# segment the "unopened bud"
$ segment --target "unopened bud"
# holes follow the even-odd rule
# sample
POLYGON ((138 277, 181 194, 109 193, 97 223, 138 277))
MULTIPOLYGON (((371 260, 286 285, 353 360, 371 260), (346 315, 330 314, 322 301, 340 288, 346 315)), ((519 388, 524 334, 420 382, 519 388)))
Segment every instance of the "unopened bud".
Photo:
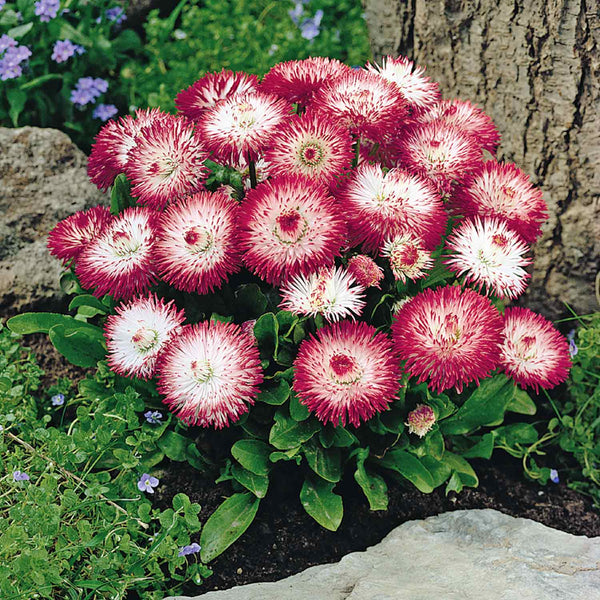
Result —
POLYGON ((435 415, 433 410, 429 405, 419 404, 414 410, 409 413, 407 425, 410 433, 416 434, 420 437, 425 436, 432 428, 435 422, 435 415))

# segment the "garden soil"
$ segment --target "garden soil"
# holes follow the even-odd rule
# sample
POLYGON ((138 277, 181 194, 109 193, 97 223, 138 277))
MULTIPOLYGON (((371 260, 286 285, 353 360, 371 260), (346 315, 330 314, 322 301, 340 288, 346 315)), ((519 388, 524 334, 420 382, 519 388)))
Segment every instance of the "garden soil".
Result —
MULTIPOLYGON (((336 490, 344 499, 344 517, 338 532, 331 532, 322 528, 304 512, 299 500, 299 493, 302 483, 297 467, 288 463, 277 463, 278 473, 273 477, 268 495, 261 503, 256 519, 243 536, 210 565, 214 573, 202 587, 191 586, 185 592, 193 595, 206 591, 222 589, 254 582, 277 580, 299 572, 313 565, 337 561, 350 552, 362 551, 382 540, 392 529, 409 520, 421 519, 447 511, 466 509, 492 508, 512 516, 529 518, 551 527, 577 535, 600 536, 600 513, 586 497, 575 492, 562 483, 543 486, 524 479, 521 462, 497 450, 492 461, 474 460, 472 464, 480 479, 479 488, 466 488, 459 494, 451 493, 446 497, 443 487, 427 495, 400 481, 389 481, 389 505, 386 511, 371 512, 360 489, 354 482, 351 470, 345 474, 344 482, 336 490)), ((171 467, 159 475, 160 483, 155 500, 162 509, 170 506, 174 494, 182 492, 202 507, 200 517, 203 523, 232 490, 228 483, 215 484, 194 469, 182 463, 172 463, 171 467)), ((43 381, 45 387, 53 385, 58 377, 81 378, 85 372, 70 365, 58 355, 45 336, 29 336, 24 343, 32 348, 46 374, 43 381)), ((211 432, 205 442, 214 447, 218 432, 211 432)), ((226 430, 218 434, 227 438, 226 430)))

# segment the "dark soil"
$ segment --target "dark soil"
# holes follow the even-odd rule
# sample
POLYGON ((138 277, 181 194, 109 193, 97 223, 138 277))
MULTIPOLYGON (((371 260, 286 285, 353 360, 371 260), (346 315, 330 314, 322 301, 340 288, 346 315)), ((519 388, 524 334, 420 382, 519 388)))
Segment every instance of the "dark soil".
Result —
MULTIPOLYGON (((277 462, 278 473, 274 473, 268 496, 261 503, 257 517, 246 533, 223 554, 210 565, 214 573, 202 587, 191 587, 186 592, 195 594, 215 589, 224 589, 237 585, 261 581, 273 581, 299 572, 313 565, 336 561, 349 552, 362 551, 382 540, 392 529, 409 520, 420 519, 448 511, 476 508, 492 508, 513 516, 529 518, 551 527, 577 535, 600 536, 600 514, 587 498, 570 489, 563 483, 541 486, 524 478, 520 462, 497 450, 492 461, 471 461, 481 481, 477 489, 468 488, 459 494, 445 495, 442 487, 427 495, 399 481, 388 482, 390 499, 387 511, 371 512, 361 490, 353 481, 352 472, 348 472, 336 490, 344 499, 344 517, 338 532, 331 532, 322 528, 304 512, 299 500, 299 493, 302 482, 296 466, 277 462)), ((179 463, 174 463, 163 473, 156 497, 157 504, 164 508, 171 505, 172 496, 182 491, 202 507, 200 517, 203 522, 232 491, 228 484, 215 485, 212 479, 201 476, 198 471, 179 463)), ((44 336, 28 336, 26 342, 35 352, 45 373, 44 386, 53 385, 59 376, 79 379, 85 375, 85 371, 69 365, 54 349, 44 336)))

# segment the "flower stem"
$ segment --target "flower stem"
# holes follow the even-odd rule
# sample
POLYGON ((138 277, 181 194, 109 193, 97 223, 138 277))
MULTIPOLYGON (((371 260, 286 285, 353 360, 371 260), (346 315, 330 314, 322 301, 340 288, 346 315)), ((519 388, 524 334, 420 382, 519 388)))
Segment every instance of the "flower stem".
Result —
POLYGON ((256 188, 257 183, 256 168, 255 163, 251 158, 249 153, 248 155, 248 162, 250 179, 252 189, 256 188))

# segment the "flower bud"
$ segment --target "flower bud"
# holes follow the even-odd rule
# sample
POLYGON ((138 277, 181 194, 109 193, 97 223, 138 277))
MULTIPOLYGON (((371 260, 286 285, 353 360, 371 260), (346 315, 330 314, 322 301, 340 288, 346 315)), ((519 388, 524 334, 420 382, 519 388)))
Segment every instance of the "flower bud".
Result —
POLYGON ((414 410, 409 413, 407 425, 410 433, 416 434, 420 437, 424 437, 432 428, 435 422, 435 415, 433 410, 429 405, 419 404, 414 410))

